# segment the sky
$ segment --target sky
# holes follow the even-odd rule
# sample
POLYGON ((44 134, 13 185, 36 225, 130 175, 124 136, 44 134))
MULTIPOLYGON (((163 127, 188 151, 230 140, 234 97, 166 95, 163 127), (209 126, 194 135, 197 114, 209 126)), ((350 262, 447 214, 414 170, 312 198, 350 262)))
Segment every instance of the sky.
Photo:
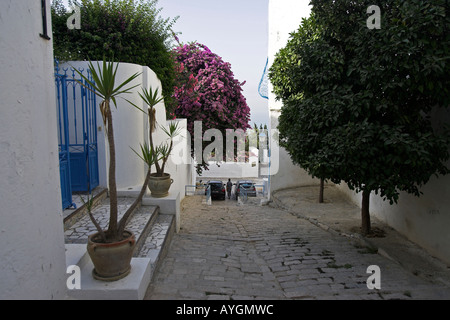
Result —
POLYGON ((236 79, 241 82, 247 81, 243 88, 243 93, 251 110, 251 124, 269 124, 267 100, 261 97, 258 92, 259 83, 263 74, 268 52, 268 0, 159 0, 157 6, 163 9, 160 14, 164 18, 180 16, 172 29, 176 32, 182 32, 178 37, 182 43, 196 41, 205 45, 214 53, 222 57, 224 61, 229 62, 236 79))
POLYGON ((160 14, 162 18, 172 18, 179 17, 172 30, 177 33, 182 32, 178 36, 182 43, 187 43, 195 41, 205 45, 214 53, 222 57, 225 62, 229 62, 235 77, 238 81, 247 83, 243 86, 243 94, 251 110, 251 118, 250 125, 257 124, 269 124, 268 100, 261 97, 258 92, 258 87, 264 71, 268 53, 268 0, 158 0, 156 7, 162 8, 160 14))

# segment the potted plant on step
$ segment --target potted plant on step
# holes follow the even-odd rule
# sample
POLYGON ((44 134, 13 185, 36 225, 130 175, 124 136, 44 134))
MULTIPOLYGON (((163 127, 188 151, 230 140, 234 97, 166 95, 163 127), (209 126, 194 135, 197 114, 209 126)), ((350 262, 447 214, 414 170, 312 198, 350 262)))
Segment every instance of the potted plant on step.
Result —
MULTIPOLYGON (((173 148, 173 140, 179 133, 179 127, 177 122, 172 122, 168 125, 168 129, 161 125, 160 127, 169 138, 169 142, 162 143, 158 146, 154 146, 153 135, 156 129, 156 105, 164 99, 158 96, 158 89, 153 92, 152 88, 148 89, 143 88, 141 93, 139 95, 148 107, 147 113, 149 122, 149 131, 150 149, 154 157, 154 163, 156 172, 151 174, 148 185, 152 196, 158 198, 166 197, 173 181, 170 176, 170 174, 165 172, 165 167, 173 148)), ((136 106, 140 111, 146 112, 136 106)))
MULTIPOLYGON (((151 173, 151 168, 156 158, 152 150, 148 150, 144 158, 148 166, 148 170, 144 184, 138 197, 118 222, 118 210, 116 180, 115 172, 116 168, 115 149, 113 123, 111 108, 111 101, 117 109, 116 99, 119 95, 124 94, 131 93, 131 90, 139 85, 126 87, 141 74, 139 72, 132 75, 123 82, 117 85, 115 83, 115 78, 119 64, 103 59, 102 69, 97 61, 97 71, 91 61, 89 61, 89 69, 92 75, 93 82, 75 69, 80 76, 95 90, 94 92, 101 98, 100 109, 104 124, 109 148, 109 160, 108 183, 110 207, 109 226, 104 231, 89 209, 89 215, 98 232, 89 236, 88 241, 87 250, 94 265, 93 275, 97 280, 112 281, 119 280, 129 274, 131 267, 131 261, 135 245, 135 235, 130 231, 125 229, 128 221, 134 211, 141 201, 146 189, 151 173)), ((80 84, 91 90, 89 87, 80 82, 80 84)))

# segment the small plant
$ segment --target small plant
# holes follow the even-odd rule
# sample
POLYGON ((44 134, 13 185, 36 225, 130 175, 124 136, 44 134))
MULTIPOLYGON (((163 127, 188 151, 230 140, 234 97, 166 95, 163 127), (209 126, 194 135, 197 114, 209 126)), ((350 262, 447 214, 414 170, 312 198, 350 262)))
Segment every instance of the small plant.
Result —
MULTIPOLYGON (((156 169, 156 176, 162 177, 165 172, 165 166, 173 149, 173 140, 180 132, 179 124, 176 122, 171 122, 167 129, 163 126, 160 127, 169 138, 170 143, 164 143, 155 147, 153 139, 153 134, 156 129, 156 105, 165 99, 158 96, 158 89, 155 90, 142 88, 142 93, 139 94, 142 100, 147 104, 148 108, 147 112, 149 124, 150 150, 147 146, 147 151, 151 150, 155 156, 154 164, 156 169)), ((133 105, 144 113, 146 112, 135 105, 133 105)))

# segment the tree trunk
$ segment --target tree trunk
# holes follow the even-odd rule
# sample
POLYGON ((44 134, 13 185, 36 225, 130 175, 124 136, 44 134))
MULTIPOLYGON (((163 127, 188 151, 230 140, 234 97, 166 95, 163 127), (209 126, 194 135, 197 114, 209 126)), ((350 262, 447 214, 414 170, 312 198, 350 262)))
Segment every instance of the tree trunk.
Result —
POLYGON ((361 213, 362 220, 361 229, 363 235, 366 235, 370 233, 371 229, 370 214, 369 210, 370 196, 370 191, 368 190, 363 190, 362 200, 361 213))
MULTIPOLYGON (((156 110, 153 108, 152 108, 148 111, 149 123, 149 137, 151 150, 155 151, 153 140, 153 135, 152 135, 155 130, 156 126, 156 114, 155 116, 156 110)), ((161 169, 157 159, 154 164, 156 169, 157 174, 161 173, 161 169)))
POLYGON ((138 197, 126 212, 121 219, 119 223, 118 232, 119 235, 123 234, 124 231, 127 223, 127 221, 135 209, 140 203, 147 189, 151 174, 151 168, 148 168, 147 174, 145 180, 138 197))
POLYGON ((118 230, 117 225, 118 216, 117 195, 116 177, 115 173, 116 165, 115 149, 114 136, 113 128, 112 115, 109 103, 108 104, 106 112, 107 122, 108 120, 107 127, 108 125, 107 133, 109 149, 110 160, 109 167, 109 176, 108 176, 110 204, 110 214, 109 225, 107 233, 110 238, 110 240, 115 241, 119 240, 120 236, 117 234, 118 230))
POLYGON ((323 203, 324 201, 324 180, 322 177, 320 180, 320 186, 319 199, 319 203, 323 203))

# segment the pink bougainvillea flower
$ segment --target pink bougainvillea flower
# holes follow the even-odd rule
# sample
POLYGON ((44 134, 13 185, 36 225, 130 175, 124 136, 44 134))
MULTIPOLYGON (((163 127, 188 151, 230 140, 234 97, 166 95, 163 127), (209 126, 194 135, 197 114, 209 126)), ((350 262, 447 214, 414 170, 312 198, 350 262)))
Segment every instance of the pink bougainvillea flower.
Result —
POLYGON ((221 57, 211 51, 206 45, 196 43, 177 46, 173 51, 177 67, 177 83, 172 97, 177 104, 174 113, 177 118, 187 118, 188 126, 192 139, 194 138, 193 125, 195 121, 202 121, 202 127, 203 131, 213 128, 225 132, 226 129, 243 130, 250 128, 250 109, 242 92, 242 86, 246 83, 237 81, 231 69, 231 64, 223 61, 221 57))

